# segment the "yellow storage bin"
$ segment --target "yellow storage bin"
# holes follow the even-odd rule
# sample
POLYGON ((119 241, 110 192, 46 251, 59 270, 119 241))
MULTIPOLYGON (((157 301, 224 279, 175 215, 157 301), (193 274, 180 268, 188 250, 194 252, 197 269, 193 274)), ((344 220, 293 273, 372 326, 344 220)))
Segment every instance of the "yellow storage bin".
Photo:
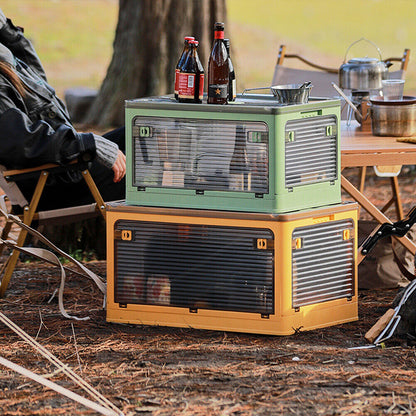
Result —
POLYGON ((357 238, 357 204, 343 204, 312 210, 279 215, 271 214, 141 207, 113 204, 107 210, 107 279, 108 283, 107 320, 113 322, 195 328, 279 335, 291 334, 298 330, 309 330, 356 320, 358 316, 356 264, 357 238))

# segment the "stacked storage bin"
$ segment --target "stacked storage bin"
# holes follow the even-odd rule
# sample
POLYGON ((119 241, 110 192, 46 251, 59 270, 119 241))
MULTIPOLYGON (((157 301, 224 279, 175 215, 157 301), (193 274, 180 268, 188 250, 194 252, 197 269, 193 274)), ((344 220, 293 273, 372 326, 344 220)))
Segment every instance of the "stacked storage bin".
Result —
POLYGON ((126 101, 126 127, 127 185, 125 202, 110 206, 107 213, 108 267, 107 320, 114 322, 127 322, 283 335, 291 333, 297 328, 312 329, 357 319, 356 250, 357 205, 341 203, 339 129, 340 101, 311 99, 307 104, 283 106, 267 95, 238 96, 236 101, 225 106, 180 104, 169 96, 126 101))

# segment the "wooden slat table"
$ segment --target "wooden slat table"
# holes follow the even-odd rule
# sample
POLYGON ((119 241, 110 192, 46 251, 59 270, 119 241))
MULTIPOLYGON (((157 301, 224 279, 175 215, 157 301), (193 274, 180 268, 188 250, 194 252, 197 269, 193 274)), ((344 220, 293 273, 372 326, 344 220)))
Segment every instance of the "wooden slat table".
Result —
MULTIPOLYGON (((397 137, 389 137, 373 136, 371 131, 361 131, 358 123, 352 121, 349 127, 345 121, 341 121, 341 170, 350 167, 364 167, 382 165, 416 165, 416 144, 397 141, 397 137)), ((374 218, 380 223, 389 222, 393 222, 378 208, 356 187, 341 174, 341 187, 356 201, 374 218)), ((405 236, 397 239, 414 255, 416 254, 416 245, 405 236)), ((398 183, 396 177, 395 182, 398 190, 398 183)))

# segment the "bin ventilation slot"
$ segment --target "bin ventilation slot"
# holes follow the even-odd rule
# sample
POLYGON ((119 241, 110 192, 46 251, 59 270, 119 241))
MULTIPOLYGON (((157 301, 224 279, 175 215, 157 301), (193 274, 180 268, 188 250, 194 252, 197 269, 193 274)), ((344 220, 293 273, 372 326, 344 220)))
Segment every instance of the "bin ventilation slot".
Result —
POLYGON ((353 230, 354 225, 351 220, 345 220, 318 225, 295 229, 291 240, 303 242, 298 247, 293 243, 292 248, 292 306, 296 308, 302 306, 336 299, 352 297, 354 292, 354 240, 345 237, 354 235, 353 230))
POLYGON ((293 140, 285 140, 285 185, 288 189, 297 186, 322 182, 334 182, 337 178, 337 121, 336 116, 324 116, 287 121, 285 129, 287 137, 289 133, 293 136, 293 140))

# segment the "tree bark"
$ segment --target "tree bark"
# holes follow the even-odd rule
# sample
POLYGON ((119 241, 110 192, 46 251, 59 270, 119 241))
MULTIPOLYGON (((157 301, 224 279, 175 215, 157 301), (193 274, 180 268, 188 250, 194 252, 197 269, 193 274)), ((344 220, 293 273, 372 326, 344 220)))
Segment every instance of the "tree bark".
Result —
POLYGON ((198 54, 206 72, 213 36, 213 26, 216 21, 222 21, 226 24, 226 0, 120 0, 119 7, 119 14, 114 43, 113 56, 98 95, 86 117, 85 123, 103 128, 111 126, 116 127, 124 124, 124 100, 129 99, 173 93, 174 85, 174 73, 176 64, 182 49, 184 36, 194 36, 199 42, 198 54))

